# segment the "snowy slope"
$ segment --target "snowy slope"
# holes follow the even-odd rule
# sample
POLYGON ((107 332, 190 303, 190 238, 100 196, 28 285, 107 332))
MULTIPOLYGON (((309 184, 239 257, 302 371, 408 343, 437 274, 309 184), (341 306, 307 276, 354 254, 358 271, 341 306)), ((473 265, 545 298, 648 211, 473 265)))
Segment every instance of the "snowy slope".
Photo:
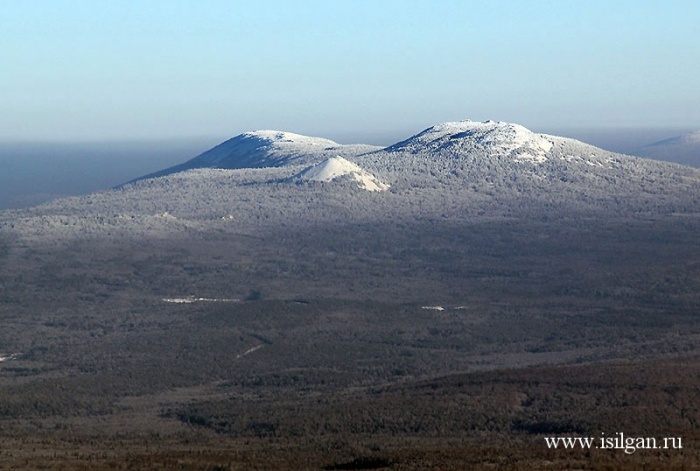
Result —
POLYGON ((139 179, 156 177, 196 168, 215 168, 224 169, 257 168, 315 164, 329 157, 337 155, 352 156, 380 149, 380 147, 365 145, 342 145, 327 139, 315 137, 310 137, 288 132, 265 130, 244 133, 224 142, 184 163, 140 178, 139 179))
POLYGON ((325 182, 330 182, 344 177, 357 183, 360 188, 369 191, 384 191, 388 189, 389 185, 381 181, 375 176, 353 163, 341 157, 332 157, 305 169, 294 177, 297 179, 325 182))
POLYGON ((631 153, 634 155, 687 165, 695 167, 700 167, 700 130, 694 132, 656 142, 645 146, 631 153))

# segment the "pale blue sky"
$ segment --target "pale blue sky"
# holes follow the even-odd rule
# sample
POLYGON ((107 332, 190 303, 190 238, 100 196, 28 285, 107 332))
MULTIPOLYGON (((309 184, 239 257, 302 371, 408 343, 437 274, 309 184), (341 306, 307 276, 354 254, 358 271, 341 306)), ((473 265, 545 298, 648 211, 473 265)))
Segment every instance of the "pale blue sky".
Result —
POLYGON ((85 140, 220 136, 224 138, 252 129, 280 129, 348 141, 370 140, 389 133, 402 137, 438 122, 463 119, 516 121, 534 130, 581 127, 700 127, 700 2, 695 0, 479 1, 330 1, 24 0, 2 2, 0 9, 0 68, 0 140, 85 140))

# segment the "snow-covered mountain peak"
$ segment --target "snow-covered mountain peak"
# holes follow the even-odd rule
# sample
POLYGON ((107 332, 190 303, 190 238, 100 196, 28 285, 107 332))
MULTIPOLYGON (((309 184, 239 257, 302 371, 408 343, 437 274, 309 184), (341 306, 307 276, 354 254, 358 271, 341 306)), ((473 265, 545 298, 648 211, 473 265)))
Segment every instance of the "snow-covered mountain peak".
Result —
POLYGON ((273 167, 283 165, 296 158, 317 154, 327 148, 337 148, 339 144, 328 139, 305 136, 288 132, 269 130, 263 130, 243 133, 207 151, 196 158, 196 164, 200 167, 229 168, 256 167, 273 167))
POLYGON ((237 140, 242 141, 249 141, 251 144, 256 141, 263 145, 279 147, 303 147, 307 146, 314 147, 332 147, 340 145, 330 139, 306 136, 285 131, 267 130, 257 130, 244 133, 226 142, 232 142, 237 140))
POLYGON ((327 159, 315 165, 310 166, 294 177, 296 178, 314 181, 329 182, 342 177, 346 177, 356 182, 360 188, 369 191, 384 191, 388 189, 389 185, 381 181, 375 176, 353 163, 341 157, 337 156, 327 159))
POLYGON ((242 133, 210 149, 196 157, 186 162, 140 178, 139 179, 153 178, 192 169, 201 168, 235 169, 250 168, 282 167, 286 166, 315 164, 333 155, 354 156, 381 149, 381 147, 360 144, 354 145, 348 145, 340 144, 328 139, 301 135, 290 132, 271 130, 260 130, 242 133))
POLYGON ((534 133, 521 125, 498 121, 477 122, 469 120, 442 123, 431 127, 412 137, 388 148, 391 151, 404 151, 413 152, 429 150, 434 151, 446 150, 454 153, 463 154, 478 150, 485 150, 495 155, 508 156, 520 161, 528 161, 541 162, 547 160, 546 154, 552 148, 553 144, 549 136, 534 133))

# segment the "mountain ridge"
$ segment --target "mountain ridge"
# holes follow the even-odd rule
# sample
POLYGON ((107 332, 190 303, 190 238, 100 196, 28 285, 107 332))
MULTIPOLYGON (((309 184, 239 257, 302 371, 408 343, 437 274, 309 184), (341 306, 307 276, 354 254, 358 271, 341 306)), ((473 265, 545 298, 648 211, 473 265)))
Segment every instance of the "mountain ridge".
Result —
POLYGON ((221 149, 237 148, 239 153, 221 152, 225 159, 232 158, 239 168, 228 169, 192 166, 192 161, 221 165, 214 154, 204 153, 188 162, 192 168, 150 179, 146 176, 113 190, 56 201, 22 211, 0 213, 0 231, 33 240, 55 240, 120 234, 124 237, 175 234, 239 233, 299 226, 345 224, 401 224, 439 221, 470 222, 509 218, 613 218, 700 217, 700 169, 609 152, 572 139, 534 133, 521 126, 509 123, 461 121, 436 125, 390 147, 328 145, 329 141, 274 131, 244 136, 255 141, 246 148, 229 144, 221 149), (387 191, 363 191, 362 182, 372 181, 363 172, 387 186, 387 191), (308 171, 308 184, 293 184, 308 171), (325 171, 320 183, 313 180, 325 171))
MULTIPOLYGON (((326 138, 307 136, 286 131, 262 130, 245 132, 223 142, 180 164, 136 178, 128 183, 150 178, 154 178, 197 168, 237 169, 282 167, 300 165, 311 166, 333 157, 340 157, 353 160, 362 160, 365 156, 380 153, 402 153, 423 154, 427 153, 448 154, 452 157, 465 158, 472 154, 487 154, 492 157, 508 157, 520 162, 543 163, 548 160, 547 154, 555 145, 581 148, 579 152, 585 147, 588 155, 607 153, 624 156, 575 139, 533 132, 520 124, 490 120, 481 122, 466 120, 440 123, 427 128, 403 140, 385 147, 365 144, 341 144, 326 138)), ((680 138, 672 138, 659 143, 675 141, 680 138)), ((655 143, 644 148, 652 148, 655 143)))

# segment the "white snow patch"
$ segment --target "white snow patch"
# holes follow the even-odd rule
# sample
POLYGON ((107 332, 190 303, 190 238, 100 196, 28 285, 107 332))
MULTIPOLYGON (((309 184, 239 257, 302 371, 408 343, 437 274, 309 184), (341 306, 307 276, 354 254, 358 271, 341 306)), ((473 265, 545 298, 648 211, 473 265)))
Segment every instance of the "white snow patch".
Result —
POLYGON ((186 297, 176 298, 162 298, 163 302, 179 304, 186 304, 198 302, 239 302, 239 299, 231 298, 207 298, 191 296, 186 297))
POLYGON ((329 158, 315 165, 308 167, 295 176, 298 178, 315 181, 329 182, 341 177, 348 177, 357 183, 359 187, 368 191, 378 192, 387 190, 389 185, 381 181, 373 175, 355 164, 341 157, 338 156, 329 158))
POLYGON ((16 360, 21 354, 19 353, 16 353, 12 354, 0 354, 0 362, 16 360))
POLYGON ((236 356, 237 359, 250 354, 262 348, 263 346, 263 344, 259 344, 261 345, 257 345, 236 356))
MULTIPOLYGON (((591 160, 597 157, 594 155, 589 155, 588 158, 581 156, 569 155, 566 155, 559 157, 560 160, 571 163, 582 163, 591 167, 608 168, 609 169, 613 167, 608 166, 606 167, 604 164, 597 160, 591 160)), ((609 159, 606 159, 606 162, 609 162, 609 159)))

